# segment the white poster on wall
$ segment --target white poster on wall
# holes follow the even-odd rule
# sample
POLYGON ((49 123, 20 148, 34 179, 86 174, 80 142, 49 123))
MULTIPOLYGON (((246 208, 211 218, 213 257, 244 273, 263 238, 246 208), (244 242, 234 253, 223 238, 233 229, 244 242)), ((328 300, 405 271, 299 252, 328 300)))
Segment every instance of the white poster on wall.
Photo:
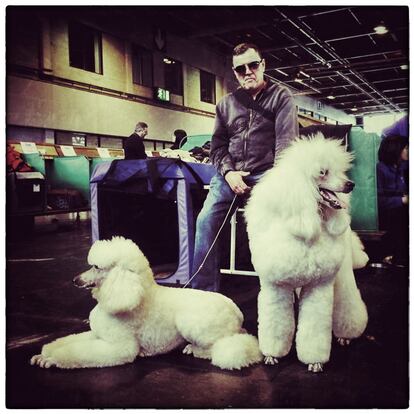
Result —
POLYGON ((20 142, 23 154, 30 154, 37 153, 39 152, 37 148, 36 143, 30 142, 20 142))
POLYGON ((99 147, 97 148, 100 158, 111 158, 108 148, 101 148, 99 147))
POLYGON ((73 147, 71 146, 60 145, 60 149, 61 149, 64 156, 75 156, 77 155, 73 147))

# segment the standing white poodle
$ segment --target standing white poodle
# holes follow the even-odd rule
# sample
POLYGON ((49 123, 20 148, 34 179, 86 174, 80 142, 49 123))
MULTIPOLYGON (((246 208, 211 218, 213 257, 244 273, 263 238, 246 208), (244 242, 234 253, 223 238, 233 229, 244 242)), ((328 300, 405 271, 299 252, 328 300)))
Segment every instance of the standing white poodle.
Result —
POLYGON ((75 284, 82 287, 93 288, 92 293, 98 304, 90 313, 90 331, 61 338, 43 346, 41 354, 32 357, 31 364, 46 368, 53 366, 61 368, 103 367, 119 365, 131 362, 138 356, 143 357, 166 353, 188 342, 183 352, 201 358, 211 359, 212 364, 224 369, 239 369, 260 361, 264 358, 260 352, 257 339, 242 330, 243 316, 236 304, 221 294, 190 289, 164 287, 156 284, 148 261, 135 243, 121 237, 115 237, 111 240, 96 241, 92 246, 88 256, 88 261, 92 268, 74 279, 75 284))
POLYGON ((310 371, 319 372, 330 357, 332 330, 341 344, 348 344, 350 339, 360 336, 366 328, 368 315, 356 284, 352 268, 364 267, 368 259, 357 236, 350 229, 350 217, 348 211, 349 196, 343 194, 352 191, 354 184, 344 175, 351 165, 352 157, 338 140, 326 139, 321 133, 311 138, 297 139, 281 154, 275 166, 267 172, 253 189, 245 211, 246 220, 253 265, 259 274, 261 288, 258 299, 258 327, 260 348, 265 357, 265 363, 272 364, 289 353, 295 332, 294 308, 294 290, 300 288, 299 309, 296 343, 298 358, 307 365, 310 371))

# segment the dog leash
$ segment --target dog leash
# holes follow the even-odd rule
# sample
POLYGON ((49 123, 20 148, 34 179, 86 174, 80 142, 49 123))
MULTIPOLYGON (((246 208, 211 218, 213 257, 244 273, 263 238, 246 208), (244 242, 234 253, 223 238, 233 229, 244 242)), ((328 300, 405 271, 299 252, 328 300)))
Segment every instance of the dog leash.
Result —
POLYGON ((220 234, 226 223, 229 216, 232 211, 237 198, 237 194, 235 194, 232 201, 230 206, 222 223, 216 234, 216 235, 203 260, 196 272, 192 275, 190 279, 184 284, 182 288, 186 288, 198 273, 200 272, 204 265, 216 242, 217 241, 220 234))

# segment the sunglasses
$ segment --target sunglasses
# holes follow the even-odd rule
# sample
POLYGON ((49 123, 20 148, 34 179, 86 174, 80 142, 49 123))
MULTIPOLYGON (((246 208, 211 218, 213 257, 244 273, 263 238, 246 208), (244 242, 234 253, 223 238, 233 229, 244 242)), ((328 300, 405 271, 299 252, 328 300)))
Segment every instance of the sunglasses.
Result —
POLYGON ((235 72, 239 74, 240 75, 245 75, 246 73, 246 66, 248 67, 250 71, 254 71, 257 70, 260 65, 262 61, 262 60, 258 61, 255 61, 242 65, 237 66, 233 68, 235 72))

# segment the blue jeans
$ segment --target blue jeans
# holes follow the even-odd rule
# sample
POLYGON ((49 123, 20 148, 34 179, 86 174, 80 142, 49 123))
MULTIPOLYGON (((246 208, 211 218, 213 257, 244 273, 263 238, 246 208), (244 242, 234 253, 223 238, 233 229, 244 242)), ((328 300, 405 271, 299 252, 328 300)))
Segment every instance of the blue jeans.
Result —
MULTIPOLYGON (((198 271, 200 266, 204 260, 224 220, 234 198, 235 194, 230 187, 221 174, 217 174, 211 179, 210 188, 207 197, 197 219, 195 239, 195 247, 193 265, 193 275, 198 271)), ((219 291, 220 287, 220 266, 219 241, 217 240, 200 270, 191 282, 193 288, 210 291, 219 291)), ((250 186, 254 185, 263 174, 264 173, 243 177, 246 184, 250 186)), ((242 197, 238 196, 233 206, 233 211, 228 216, 228 220, 231 218, 232 214, 240 204, 242 197)))

